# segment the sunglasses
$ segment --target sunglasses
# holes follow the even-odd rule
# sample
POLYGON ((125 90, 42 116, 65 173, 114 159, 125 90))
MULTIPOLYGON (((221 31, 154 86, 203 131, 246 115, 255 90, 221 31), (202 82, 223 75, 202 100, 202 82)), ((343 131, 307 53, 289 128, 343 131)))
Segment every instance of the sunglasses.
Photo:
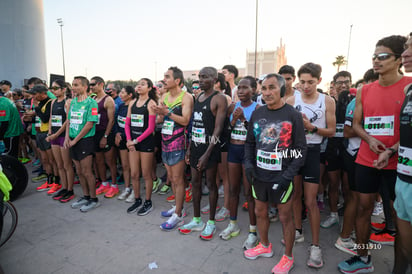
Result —
POLYGON ((396 54, 390 53, 381 53, 377 54, 373 54, 372 56, 372 60, 378 59, 380 61, 386 60, 390 58, 392 56, 396 56, 396 54))
POLYGON ((162 88, 164 86, 162 85, 157 85, 158 88, 162 88))
POLYGON ((106 87, 105 92, 110 92, 114 89, 110 88, 107 88, 106 87))
POLYGON ((198 86, 196 86, 191 88, 194 90, 198 90, 200 87, 198 86))
POLYGON ((49 90, 54 90, 54 91, 59 89, 62 87, 58 87, 54 86, 56 87, 50 87, 49 90))
POLYGON ((96 86, 98 84, 96 83, 90 83, 89 86, 92 87, 96 86))

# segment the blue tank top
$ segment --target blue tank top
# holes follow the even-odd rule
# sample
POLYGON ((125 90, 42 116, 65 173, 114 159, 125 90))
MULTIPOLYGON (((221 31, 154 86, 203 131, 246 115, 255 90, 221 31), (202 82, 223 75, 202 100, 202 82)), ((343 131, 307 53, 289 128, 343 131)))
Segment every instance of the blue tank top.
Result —
MULTIPOLYGON (((242 141, 246 141, 247 131, 247 129, 243 123, 238 119, 235 124, 231 132, 231 139, 236 140, 242 141)), ((252 100, 252 104, 247 107, 243 107, 241 106, 241 102, 239 101, 240 102, 236 102, 235 106, 231 115, 230 116, 230 121, 234 120, 233 119, 233 113, 238 107, 242 108, 245 117, 247 121, 250 121, 251 116, 254 111, 255 111, 256 107, 258 104, 252 100)))

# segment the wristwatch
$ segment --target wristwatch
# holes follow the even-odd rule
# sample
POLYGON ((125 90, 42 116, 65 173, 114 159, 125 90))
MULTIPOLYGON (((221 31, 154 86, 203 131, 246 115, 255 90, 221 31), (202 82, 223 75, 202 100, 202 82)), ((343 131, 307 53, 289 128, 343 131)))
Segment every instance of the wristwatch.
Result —
POLYGON ((387 150, 391 151, 390 157, 392 157, 396 154, 397 150, 396 150, 391 147, 390 147, 385 150, 387 150))
POLYGON ((319 129, 315 126, 311 132, 312 133, 316 133, 318 130, 319 129))
POLYGON ((104 137, 105 138, 107 138, 109 136, 105 134, 104 137))

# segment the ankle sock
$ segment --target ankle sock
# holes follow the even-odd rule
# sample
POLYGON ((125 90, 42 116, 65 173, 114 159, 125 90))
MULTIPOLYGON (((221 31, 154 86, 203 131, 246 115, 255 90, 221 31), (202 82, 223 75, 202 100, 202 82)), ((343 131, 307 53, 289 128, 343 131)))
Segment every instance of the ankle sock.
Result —
POLYGON ((208 220, 208 224, 216 225, 214 224, 217 223, 213 220, 208 220))
POLYGON ((296 229, 296 231, 298 231, 301 235, 303 231, 302 227, 301 229, 296 229))
POLYGON ((201 217, 193 217, 193 221, 197 222, 195 223, 200 223, 201 221, 201 217))

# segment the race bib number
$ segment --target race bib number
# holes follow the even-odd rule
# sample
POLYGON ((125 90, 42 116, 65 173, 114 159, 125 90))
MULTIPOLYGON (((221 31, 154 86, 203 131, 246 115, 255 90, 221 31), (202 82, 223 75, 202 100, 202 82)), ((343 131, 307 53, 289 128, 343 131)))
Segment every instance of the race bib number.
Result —
POLYGON ((72 113, 71 111, 70 119, 70 123, 73 124, 78 124, 78 125, 83 123, 83 115, 84 113, 80 111, 73 111, 72 113))
POLYGON ((136 127, 143 127, 144 125, 144 115, 142 114, 131 114, 131 126, 136 127))
POLYGON ((36 128, 40 128, 41 126, 41 121, 40 117, 36 116, 35 119, 35 126, 36 128))
POLYGON ((161 129, 161 134, 168 135, 173 135, 174 123, 174 121, 166 120, 163 122, 162 131, 161 129))
POLYGON ((373 136, 393 136, 394 134, 394 124, 395 118, 392 114, 392 116, 381 116, 365 117, 365 121, 364 128, 367 133, 373 136))
POLYGON ((412 148, 411 148, 400 146, 398 152, 398 159, 397 172, 404 175, 411 176, 412 176, 412 148))
POLYGON ((117 123, 118 121, 118 126, 121 128, 125 128, 126 118, 127 117, 118 116, 117 123))
POLYGON ((61 115, 52 115, 51 120, 51 125, 54 127, 61 127, 62 125, 62 121, 63 119, 61 115))
POLYGON ((246 141, 247 131, 247 129, 245 128, 243 123, 236 123, 236 124, 232 131, 231 132, 231 139, 236 140, 242 141, 246 141))
POLYGON ((203 128, 197 128, 193 127, 192 130, 192 141, 196 143, 201 143, 205 144, 206 142, 206 138, 205 129, 203 128))
POLYGON ((334 138, 335 137, 342 138, 344 137, 343 133, 344 129, 344 124, 337 123, 336 126, 336 130, 334 138))
POLYGON ((276 152, 268 152, 260 150, 258 150, 257 153, 256 163, 259 168, 272 171, 281 171, 282 169, 282 160, 278 155, 276 152))

